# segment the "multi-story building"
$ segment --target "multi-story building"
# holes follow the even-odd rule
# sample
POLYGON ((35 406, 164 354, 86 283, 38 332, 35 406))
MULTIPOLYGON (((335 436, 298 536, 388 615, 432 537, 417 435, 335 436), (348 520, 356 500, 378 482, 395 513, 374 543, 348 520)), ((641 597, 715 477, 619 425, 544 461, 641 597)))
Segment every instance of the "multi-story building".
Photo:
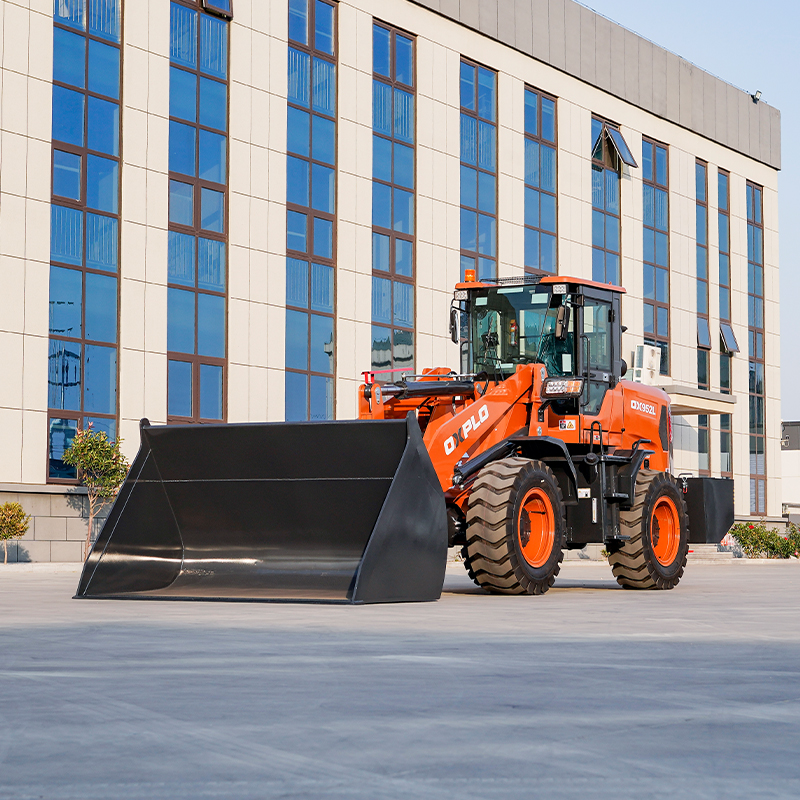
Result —
POLYGON ((737 516, 779 516, 781 509, 777 171, 780 167, 780 117, 778 111, 571 0, 386 1, 336 0, 60 0, 2 1, 0 132, 0 353, 0 499, 19 498, 36 519, 14 555, 35 560, 77 560, 86 527, 74 472, 61 458, 75 431, 88 425, 122 438, 129 458, 137 451, 139 418, 158 423, 353 418, 362 370, 414 370, 459 363, 446 326, 452 289, 468 268, 487 276, 555 272, 624 285, 625 356, 632 366, 637 345, 656 348, 653 376, 673 396, 676 470, 735 478, 737 516))

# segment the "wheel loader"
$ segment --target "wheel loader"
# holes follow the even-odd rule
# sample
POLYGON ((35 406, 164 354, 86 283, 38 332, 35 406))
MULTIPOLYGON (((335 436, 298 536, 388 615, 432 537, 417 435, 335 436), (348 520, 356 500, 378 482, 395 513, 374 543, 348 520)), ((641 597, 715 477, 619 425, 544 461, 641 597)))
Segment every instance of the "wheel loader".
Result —
POLYGON ((624 380, 620 287, 561 276, 529 276, 479 281, 470 273, 455 289, 450 312, 450 337, 460 347, 460 369, 430 368, 394 381, 378 380, 385 373, 367 372, 358 392, 358 421, 154 426, 142 420, 140 451, 84 567, 76 597, 291 600, 362 603, 436 600, 442 591, 448 548, 459 547, 469 577, 490 593, 539 595, 550 589, 559 571, 564 551, 602 543, 617 583, 632 589, 672 589, 683 576, 690 542, 719 542, 733 522, 733 481, 671 475, 672 425, 669 396, 660 389, 624 380))

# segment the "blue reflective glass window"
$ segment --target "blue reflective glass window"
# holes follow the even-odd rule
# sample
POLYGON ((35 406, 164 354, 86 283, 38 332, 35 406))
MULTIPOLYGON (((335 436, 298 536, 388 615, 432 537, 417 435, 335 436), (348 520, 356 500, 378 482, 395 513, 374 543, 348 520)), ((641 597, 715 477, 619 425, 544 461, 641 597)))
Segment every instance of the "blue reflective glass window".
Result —
POLYGON ((392 135, 393 125, 392 96, 392 88, 385 83, 375 80, 373 82, 373 128, 375 132, 390 136, 392 135))
MULTIPOLYGON (((556 228, 556 199, 553 195, 541 194, 541 226, 545 231, 555 232, 556 228)), ((615 219, 615 229, 619 230, 615 219)), ((610 249, 618 250, 618 247, 613 247, 610 249)))
POLYGON ((298 212, 287 210, 287 249, 306 252, 307 248, 306 240, 307 236, 307 216, 298 212))
POLYGON ((51 259, 69 264, 82 265, 83 255, 83 215, 81 211, 52 204, 51 209, 51 259))
POLYGON ((91 413, 111 414, 116 412, 116 405, 117 353, 116 348, 96 345, 84 345, 84 386, 83 411, 91 413))
POLYGON ((493 279, 497 277, 496 261, 485 258, 480 258, 478 261, 478 276, 479 280, 488 279, 493 279))
POLYGON ((539 147, 539 143, 526 138, 525 143, 525 183, 538 187, 539 185, 540 168, 539 147))
POLYGON ((661 266, 667 266, 668 260, 668 235, 658 232, 655 234, 656 250, 656 263, 661 266))
POLYGON ((655 233, 652 229, 644 228, 643 233, 643 260, 650 263, 655 263, 655 233))
POLYGON ((654 307, 649 304, 644 304, 644 323, 643 328, 645 333, 655 333, 654 307))
POLYGON ((373 70, 377 73, 391 79, 391 64, 390 51, 391 34, 389 30, 378 25, 373 25, 373 70))
POLYGON ((393 229, 401 233, 414 234, 414 194, 397 188, 396 187, 393 191, 394 210, 393 208, 393 229))
POLYGON ((120 10, 121 0, 89 0, 88 7, 88 27, 91 34, 118 42, 120 37, 120 10))
POLYGON ((375 232, 372 233, 372 269, 389 272, 391 268, 390 259, 390 246, 391 240, 389 236, 375 232))
POLYGON ((169 221, 173 223, 190 226, 193 226, 193 185, 173 180, 169 180, 169 221))
POLYGON ((475 269, 475 259, 462 255, 460 259, 460 272, 462 283, 465 279, 466 271, 467 270, 475 269))
POLYGON ((308 0, 289 0, 289 39, 304 44, 308 44, 308 0))
POLYGON ((168 335, 167 344, 168 350, 176 352, 195 353, 195 296, 194 292, 173 288, 168 288, 168 296, 167 331, 168 335))
POLYGON ((118 221, 110 217, 95 214, 87 213, 86 218, 86 265, 91 268, 116 271, 118 256, 118 221))
POLYGON ((315 0, 315 30, 314 43, 316 49, 332 55, 334 52, 334 7, 322 0, 315 0))
POLYGON ((390 140, 373 134, 373 177, 390 183, 392 179, 392 144, 390 140))
POLYGON ((172 283, 177 283, 189 286, 194 286, 195 280, 195 236, 180 233, 173 231, 168 231, 168 280, 172 283))
MULTIPOLYGON (((620 227, 619 220, 615 217, 609 215, 605 217, 605 245, 606 249, 616 252, 620 252, 620 227)), ((542 214, 544 214, 545 196, 542 196, 542 214)), ((548 230, 554 230, 554 227, 549 227, 548 230)), ((554 225, 554 217, 551 225, 554 225)), ((545 227, 543 219, 542 227, 545 227)))
POLYGON ((395 281, 393 284, 393 306, 394 324, 409 327, 413 327, 414 321, 414 288, 411 284, 395 281))
POLYGON ((461 249, 475 251, 477 248, 477 213, 461 208, 460 232, 461 242, 461 249))
POLYGON ((555 102, 547 98, 542 98, 542 138, 548 141, 555 142, 555 102))
POLYGON ((225 287, 226 259, 226 247, 224 242, 199 237, 198 242, 198 287, 218 291, 224 291, 225 287))
POLYGON ((541 168, 541 188, 554 193, 556 192, 556 153, 555 149, 543 145, 540 150, 541 168))
POLYGON ((311 318, 310 345, 310 370, 317 372, 332 373, 333 369, 334 346, 333 339, 333 318, 328 316, 322 316, 312 313, 311 318))
POLYGON ((200 81, 200 125, 225 131, 227 127, 227 88, 225 83, 207 78, 201 76, 200 81))
POLYGON ((286 314, 286 367, 290 369, 308 369, 308 313, 287 309, 286 314))
POLYGON ((53 150, 53 185, 52 190, 54 195, 72 199, 79 202, 81 198, 81 156, 58 150, 53 150))
POLYGON ((336 138, 334 121, 328 119, 314 114, 312 121, 312 154, 314 159, 320 161, 330 164, 335 164, 335 146, 336 138))
POLYGON ((287 257, 286 266, 286 299, 287 305, 298 306, 304 308, 308 308, 308 263, 301 260, 287 257))
POLYGON ((614 170, 604 170, 605 180, 605 193, 606 211, 619 215, 619 176, 614 170))
POLYGON ((89 154, 87 158, 86 203, 89 207, 98 210, 116 214, 118 207, 118 163, 109 159, 89 154))
POLYGON ((83 366, 81 344, 51 338, 49 342, 48 367, 48 407, 66 410, 79 410, 81 401, 83 366))
POLYGON ((482 67, 478 67, 478 106, 477 110, 480 117, 491 121, 495 121, 495 90, 496 74, 482 67))
POLYGON ((335 65, 325 60, 313 58, 312 105, 314 110, 335 117, 336 109, 336 78, 335 65))
POLYGON ((309 206, 309 162, 292 156, 287 156, 287 201, 298 205, 305 206, 309 206))
POLYGON ((332 313, 334 301, 334 271, 332 267, 318 264, 311 264, 311 292, 310 305, 312 310, 332 313))
POLYGON ((52 136, 54 140, 65 142, 78 146, 82 146, 84 142, 83 136, 84 124, 84 94, 58 86, 53 86, 52 127, 52 136))
POLYGON ((653 181, 653 144, 647 141, 642 141, 642 178, 646 181, 653 181))
MULTIPOLYGON (((525 225, 539 227, 539 192, 534 189, 525 187, 525 203, 524 207, 525 225)), ((597 213, 595 210, 593 214, 597 213)))
POLYGON ((415 136, 414 94, 395 88, 394 93, 394 137, 406 142, 413 143, 415 136))
POLYGON ((494 126, 480 121, 478 123, 478 165, 482 168, 492 171, 496 171, 496 130, 494 126))
POLYGON ((669 334, 668 309, 663 307, 658 307, 657 312, 657 316, 658 334, 662 336, 668 336, 669 334))
POLYGON ((304 421, 308 419, 308 378, 306 375, 290 372, 285 372, 285 417, 286 421, 304 421))
POLYGON ((228 26, 225 20, 203 13, 200 17, 200 50, 199 65, 200 71, 224 79, 227 74, 227 48, 228 26))
POLYGON ((81 30, 85 30, 85 0, 65 0, 64 2, 54 3, 54 19, 61 23, 81 30))
POLYGON ((395 270, 396 274, 407 277, 413 277, 413 242, 398 238, 395 241, 395 270))
POLYGON ((313 233, 313 254, 318 257, 329 258, 333 258, 333 224, 331 220, 324 219, 315 217, 313 224, 314 228, 313 233))
POLYGON ((541 254, 540 265, 540 269, 554 274, 556 271, 556 237, 548 234, 543 233, 540 238, 541 254))
POLYGON ((496 202, 496 180, 494 175, 481 171, 478 175, 478 207, 480 211, 491 214, 495 214, 496 202))
POLYGON ((192 417, 192 363, 170 360, 168 364, 168 416, 192 417))
POLYGON ((646 226, 654 226, 654 188, 646 184, 643 187, 643 221, 646 226))
POLYGON ((310 377, 309 395, 310 397, 310 411, 309 418, 312 420, 328 420, 333 419, 333 379, 315 375, 310 377))
POLYGON ((71 479, 77 478, 77 469, 65 463, 62 458, 65 450, 69 448, 77 432, 77 420, 71 419, 50 419, 49 424, 48 453, 49 468, 48 473, 50 478, 71 479))
POLYGON ((169 96, 170 106, 170 116, 177 117, 192 122, 196 122, 197 112, 197 77, 194 73, 172 66, 170 70, 170 92, 169 96))
POLYGON ((224 231, 224 193, 203 187, 201 190, 201 229, 221 233, 224 231))
POLYGON ((104 432, 110 441, 116 440, 116 422, 112 419, 100 417, 84 417, 83 424, 84 429, 90 429, 96 432, 104 432))
POLYGON ((118 100, 120 92, 120 53, 119 48, 107 45, 90 39, 89 44, 88 87, 90 91, 113 98, 118 100))
POLYGON ((606 215, 596 209, 593 209, 592 214, 592 245, 595 247, 605 247, 605 226, 606 215))
POLYGON ((49 334, 73 338, 82 338, 82 272, 75 270, 51 265, 50 269, 49 292, 49 334))
POLYGON ((391 332, 389 329, 375 325, 372 326, 371 360, 372 368, 376 370, 383 369, 387 369, 392 367, 391 337, 391 332))
POLYGON ((656 183, 662 186, 666 186, 667 182, 667 152, 665 148, 656 146, 656 183))
POLYGON ((708 279, 707 261, 707 249, 703 247, 697 246, 696 249, 696 260, 697 276, 702 282, 708 279))
POLYGON ((655 192, 655 227, 660 230, 667 231, 668 203, 668 198, 666 190, 656 189, 655 192))
POLYGON ((288 100, 307 107, 310 102, 310 59, 309 55, 290 47, 288 51, 288 100))
POLYGON ((392 208, 391 187, 374 182, 373 185, 373 225, 379 227, 392 229, 392 208))
POLYGON ((646 299, 655 299, 655 268, 645 264, 643 272, 643 297, 646 299))
POLYGON ((707 221, 706 208, 701 205, 696 205, 696 240, 698 244, 706 245, 707 221))
POLYGON ((602 250, 593 249, 592 254, 592 281, 605 282, 605 267, 604 254, 602 250))
POLYGON ((394 145, 394 182, 399 185, 410 189, 414 189, 414 148, 396 143, 394 145))
POLYGON ((85 84, 86 52, 86 37, 58 28, 54 28, 53 73, 53 80, 83 88, 85 84))
POLYGON ((335 213, 335 170, 318 164, 312 164, 312 181, 311 206, 316 210, 333 214, 335 213))
POLYGON ((373 276, 372 283, 372 320, 375 322, 391 324, 392 320, 391 288, 392 282, 390 279, 373 276))
POLYGON ((538 126, 538 94, 526 89, 524 103, 524 129, 525 133, 535 136, 539 135, 538 126))
POLYGON ((461 164, 460 173, 460 204, 474 208, 477 207, 477 171, 461 164))
POLYGON ((115 156, 119 156, 119 105, 108 101, 93 97, 88 97, 88 126, 87 137, 89 149, 115 156))
POLYGON ((90 340, 111 343, 115 343, 117 339, 117 281, 116 277, 87 272, 86 277, 85 322, 85 338, 90 340))
POLYGON ((199 130, 199 177, 204 180, 220 183, 225 183, 226 177, 226 136, 203 130, 199 130))
POLYGON ((413 85, 413 44, 412 40, 404 36, 397 34, 395 38, 395 79, 399 82, 408 85, 413 85))
POLYGON ((496 238, 496 218, 479 213, 478 218, 478 252, 484 255, 491 256, 495 256, 496 238))
POLYGON ((475 111, 475 67, 462 62, 460 66, 460 105, 466 109, 475 111))
POLYGON ((200 364, 200 418, 205 419, 222 420, 223 396, 223 366, 216 365, 200 364))
POLYGON ((197 351, 199 355, 221 358, 225 358, 225 298, 217 295, 197 294, 197 351))
POLYGON ((196 128, 170 120, 169 127, 169 171, 176 172, 192 176, 196 174, 195 168, 196 141, 196 128))
POLYGON ((310 137, 309 134, 309 113, 290 106, 287 110, 287 151, 293 153, 308 157, 310 153, 309 146, 310 137))

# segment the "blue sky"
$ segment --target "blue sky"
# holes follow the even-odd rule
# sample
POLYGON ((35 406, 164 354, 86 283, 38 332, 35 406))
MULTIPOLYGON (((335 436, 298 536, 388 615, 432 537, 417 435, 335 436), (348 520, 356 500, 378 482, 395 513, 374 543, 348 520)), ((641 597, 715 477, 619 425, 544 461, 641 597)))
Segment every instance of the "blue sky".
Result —
POLYGON ((780 228, 782 380, 782 419, 800 420, 800 358, 797 353, 800 336, 800 203, 800 111, 798 107, 800 74, 800 5, 797 0, 763 0, 757 3, 741 0, 671 0, 667 3, 652 3, 645 0, 582 0, 584 5, 675 53, 724 80, 751 93, 762 90, 762 100, 779 109, 782 115, 782 170, 779 177, 780 228))

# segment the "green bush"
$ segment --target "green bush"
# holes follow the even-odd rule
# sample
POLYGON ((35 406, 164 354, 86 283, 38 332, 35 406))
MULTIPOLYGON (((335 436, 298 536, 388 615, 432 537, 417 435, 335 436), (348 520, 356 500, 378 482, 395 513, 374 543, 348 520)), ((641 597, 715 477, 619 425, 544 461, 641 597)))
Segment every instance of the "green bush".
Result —
POLYGON ((768 529, 764 520, 756 523, 737 523, 730 529, 730 534, 741 547, 745 555, 749 558, 764 558, 787 559, 791 557, 800 557, 800 531, 794 524, 790 523, 786 535, 782 535, 775 529, 768 529))

